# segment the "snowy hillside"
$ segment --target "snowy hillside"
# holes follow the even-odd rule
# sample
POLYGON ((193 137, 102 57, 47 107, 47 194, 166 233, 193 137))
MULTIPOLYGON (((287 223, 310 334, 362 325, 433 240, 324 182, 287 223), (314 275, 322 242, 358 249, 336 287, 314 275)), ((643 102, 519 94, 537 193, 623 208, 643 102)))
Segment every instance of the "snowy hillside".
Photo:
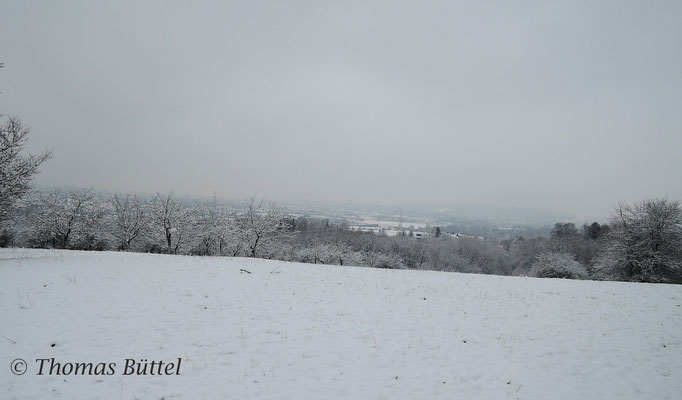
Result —
POLYGON ((41 250, 0 249, 0 399, 30 399, 376 399, 569 399, 680 398, 682 385, 682 286, 520 278, 414 271, 399 271, 288 263, 263 260, 41 250), (126 359, 176 363, 179 357, 181 366, 173 365, 168 375, 141 376, 124 375, 126 359), (67 364, 86 363, 103 374, 48 374, 49 363, 67 364), (15 359, 26 360, 24 375, 21 364, 12 364, 15 359), (38 375, 42 358, 43 375, 38 375))

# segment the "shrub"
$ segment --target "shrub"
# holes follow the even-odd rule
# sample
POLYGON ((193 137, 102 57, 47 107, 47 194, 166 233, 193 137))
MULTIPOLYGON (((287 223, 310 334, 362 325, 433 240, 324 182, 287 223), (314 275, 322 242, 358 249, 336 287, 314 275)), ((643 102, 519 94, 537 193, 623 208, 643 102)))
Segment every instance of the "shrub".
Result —
POLYGON ((586 268, 578 262, 574 260, 570 254, 566 253, 558 253, 544 252, 538 255, 537 259, 533 264, 530 271, 532 276, 543 278, 556 278, 579 279, 585 279, 588 275, 586 268))

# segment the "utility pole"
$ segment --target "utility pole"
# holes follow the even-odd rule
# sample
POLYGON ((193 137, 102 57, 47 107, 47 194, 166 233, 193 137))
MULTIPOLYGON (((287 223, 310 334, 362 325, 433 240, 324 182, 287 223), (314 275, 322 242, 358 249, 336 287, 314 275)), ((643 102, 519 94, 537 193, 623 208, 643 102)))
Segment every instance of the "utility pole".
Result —
POLYGON ((399 228, 403 235, 405 234, 403 227, 403 209, 401 208, 400 220, 399 224, 399 228))

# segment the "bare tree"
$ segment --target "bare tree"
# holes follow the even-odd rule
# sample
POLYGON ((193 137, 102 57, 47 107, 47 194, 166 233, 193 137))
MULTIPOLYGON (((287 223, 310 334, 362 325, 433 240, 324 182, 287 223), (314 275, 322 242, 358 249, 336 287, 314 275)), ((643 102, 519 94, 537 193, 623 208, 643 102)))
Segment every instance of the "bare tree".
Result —
POLYGON ((152 202, 150 212, 152 229, 156 229, 161 228, 168 254, 176 254, 179 250, 188 240, 188 233, 192 226, 197 209, 193 208, 189 209, 184 207, 175 201, 173 197, 173 191, 163 198, 159 193, 152 202))
POLYGON ((145 227, 146 221, 146 208, 135 195, 131 200, 130 194, 126 194, 125 198, 119 198, 116 194, 108 200, 113 209, 113 234, 117 241, 119 250, 129 250, 132 242, 138 238, 145 227))
POLYGON ((282 208, 277 207, 275 203, 270 203, 266 209, 264 199, 256 200, 255 196, 251 196, 247 202, 247 208, 244 214, 237 220, 237 227, 242 239, 245 243, 250 257, 257 257, 258 251, 272 242, 273 240, 286 234, 284 226, 282 222, 284 216, 282 208))
POLYGON ((318 244, 312 245, 312 244, 297 250, 297 259, 302 262, 306 263, 323 264, 329 264, 344 265, 348 258, 345 254, 350 253, 349 249, 347 249, 341 246, 332 244, 318 244))
POLYGON ((244 255, 247 249, 246 235, 242 230, 242 225, 237 217, 233 219, 229 220, 225 227, 225 233, 221 247, 222 253, 235 257, 244 255))
POLYGON ((613 229, 610 234, 610 240, 606 250, 599 259, 598 266, 599 272, 609 278, 616 278, 639 281, 658 282, 682 282, 682 210, 678 201, 669 201, 665 199, 644 200, 632 206, 622 204, 617 208, 613 217, 613 229))
POLYGON ((52 239, 54 247, 66 249, 70 247, 70 242, 74 236, 85 233, 92 230, 92 224, 90 220, 94 199, 94 196, 91 189, 84 189, 63 195, 58 189, 41 198, 40 206, 38 213, 37 228, 48 232, 52 239))
POLYGON ((227 254, 235 256, 238 254, 243 244, 236 240, 238 236, 235 232, 234 225, 231 220, 231 210, 225 206, 217 206, 215 196, 212 204, 201 208, 197 218, 199 229, 197 233, 197 254, 204 255, 220 255, 227 254))
POLYGON ((29 189, 32 178, 39 172, 39 168, 42 163, 51 157, 52 151, 47 150, 37 155, 24 154, 23 150, 27 142, 30 130, 17 118, 11 117, 7 122, 0 126, 0 222, 8 217, 8 211, 17 199, 25 195, 29 189))

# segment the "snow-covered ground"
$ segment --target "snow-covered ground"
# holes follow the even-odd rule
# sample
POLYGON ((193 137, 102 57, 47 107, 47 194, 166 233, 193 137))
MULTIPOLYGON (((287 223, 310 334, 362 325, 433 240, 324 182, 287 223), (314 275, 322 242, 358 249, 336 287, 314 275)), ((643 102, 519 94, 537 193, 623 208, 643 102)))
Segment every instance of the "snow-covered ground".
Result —
POLYGON ((398 271, 288 263, 264 260, 42 250, 0 249, 0 398, 5 399, 354 399, 627 399, 680 399, 682 389, 682 286, 521 278, 415 271, 398 271), (38 375, 38 359, 52 359, 60 363, 116 363, 113 376, 38 375), (180 375, 124 376, 124 359, 175 361, 181 358, 180 375), (25 375, 15 376, 9 366, 18 357, 28 362, 25 375))

